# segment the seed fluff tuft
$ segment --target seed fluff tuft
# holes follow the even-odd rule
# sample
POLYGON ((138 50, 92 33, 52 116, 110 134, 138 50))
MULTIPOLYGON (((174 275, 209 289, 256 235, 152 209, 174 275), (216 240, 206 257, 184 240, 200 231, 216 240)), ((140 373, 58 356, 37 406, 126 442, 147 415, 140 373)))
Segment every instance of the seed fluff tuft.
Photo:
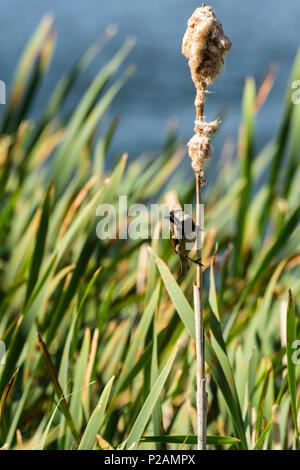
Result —
POLYGON ((212 84, 216 77, 220 74, 226 52, 230 51, 231 45, 231 41, 224 33, 222 25, 214 13, 212 7, 203 5, 199 8, 197 8, 189 20, 187 29, 183 39, 182 48, 182 53, 188 58, 188 62, 191 72, 191 76, 197 90, 195 102, 196 112, 195 128, 194 130, 195 134, 188 143, 188 147, 189 155, 192 160, 192 167, 197 177, 197 174, 204 184, 203 171, 203 162, 211 157, 212 151, 210 140, 210 136, 216 133, 218 129, 219 121, 205 122, 203 113, 205 97, 205 93, 207 86, 212 84))

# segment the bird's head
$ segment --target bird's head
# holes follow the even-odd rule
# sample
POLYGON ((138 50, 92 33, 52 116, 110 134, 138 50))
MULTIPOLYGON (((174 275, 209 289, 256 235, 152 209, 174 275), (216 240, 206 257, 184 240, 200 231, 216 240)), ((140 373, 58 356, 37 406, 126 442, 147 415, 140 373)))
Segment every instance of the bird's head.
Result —
POLYGON ((183 236, 186 232, 193 232, 195 229, 195 225, 193 220, 191 214, 185 211, 181 210, 172 210, 166 217, 170 222, 172 226, 179 235, 180 232, 183 236))

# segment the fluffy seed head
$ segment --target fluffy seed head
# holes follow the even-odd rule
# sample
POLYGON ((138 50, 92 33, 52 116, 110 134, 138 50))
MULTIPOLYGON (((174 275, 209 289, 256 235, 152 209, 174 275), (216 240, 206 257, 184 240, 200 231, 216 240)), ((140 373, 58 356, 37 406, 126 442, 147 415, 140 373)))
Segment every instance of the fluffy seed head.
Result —
POLYGON ((192 167, 195 173, 202 173, 203 162, 211 157, 212 149, 210 139, 208 136, 195 134, 190 140, 187 145, 188 147, 188 151, 189 155, 192 160, 192 167))
POLYGON ((231 41, 224 33, 223 28, 221 24, 210 6, 201 6, 203 7, 197 8, 189 20, 187 29, 183 39, 182 52, 189 60, 189 64, 192 77, 197 89, 199 86, 203 87, 211 84, 219 74, 224 63, 225 54, 231 49, 231 41))
POLYGON ((219 120, 217 118, 216 120, 209 122, 198 120, 195 121, 195 129, 194 129, 196 134, 203 134, 211 136, 215 134, 217 132, 219 124, 219 120))

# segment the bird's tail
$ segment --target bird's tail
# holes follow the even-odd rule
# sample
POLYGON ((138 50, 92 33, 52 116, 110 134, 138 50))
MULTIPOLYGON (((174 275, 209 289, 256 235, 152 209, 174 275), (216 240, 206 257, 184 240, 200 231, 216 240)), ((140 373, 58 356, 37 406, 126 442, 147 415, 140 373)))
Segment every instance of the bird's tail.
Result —
POLYGON ((186 257, 180 256, 181 272, 181 276, 184 276, 188 271, 190 267, 189 261, 186 257))

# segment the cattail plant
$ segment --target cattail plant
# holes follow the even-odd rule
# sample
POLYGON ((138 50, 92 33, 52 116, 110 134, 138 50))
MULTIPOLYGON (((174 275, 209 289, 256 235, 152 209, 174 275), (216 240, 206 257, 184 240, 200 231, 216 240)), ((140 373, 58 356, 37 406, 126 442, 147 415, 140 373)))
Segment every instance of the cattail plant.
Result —
POLYGON ((205 450, 206 444, 207 400, 205 370, 204 338, 203 317, 202 286, 202 276, 201 225, 201 186, 205 183, 203 165, 206 160, 211 157, 212 151, 210 138, 218 129, 219 121, 205 122, 204 113, 205 94, 207 86, 211 85, 219 74, 224 63, 224 57, 231 47, 231 40, 224 34, 222 26, 211 7, 203 4, 201 8, 197 8, 189 20, 187 29, 183 39, 182 52, 188 59, 191 72, 191 76, 196 88, 195 109, 196 107, 195 133, 188 143, 188 152, 191 159, 196 181, 196 222, 197 244, 197 258, 199 262, 196 266, 196 272, 194 288, 194 303, 196 338, 197 388, 197 397, 196 402, 197 408, 198 450, 205 450))

